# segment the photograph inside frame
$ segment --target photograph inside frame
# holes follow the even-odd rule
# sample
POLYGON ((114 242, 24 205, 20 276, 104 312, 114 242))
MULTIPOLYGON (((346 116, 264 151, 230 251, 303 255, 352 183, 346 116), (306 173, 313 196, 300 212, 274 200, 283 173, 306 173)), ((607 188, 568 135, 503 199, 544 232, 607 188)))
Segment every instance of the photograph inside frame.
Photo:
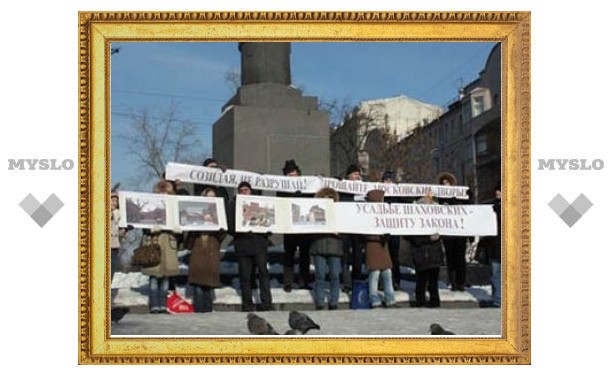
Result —
MULTIPOLYGON (((107 45, 109 96, 109 186, 110 241, 106 257, 109 323, 107 336, 113 338, 143 337, 234 338, 298 340, 302 338, 498 339, 504 337, 502 270, 502 187, 505 141, 502 123, 507 85, 504 81, 504 44, 494 38, 471 41, 247 41, 201 41, 113 40, 107 45), (368 233, 349 227, 345 232, 328 232, 332 212, 329 203, 364 205, 372 222, 382 222, 379 214, 397 209, 428 209, 434 230, 427 234, 412 232, 410 226, 423 221, 425 210, 412 210, 385 222, 399 228, 394 232, 368 233), (149 267, 132 265, 132 255, 146 241, 154 240, 161 248, 160 264, 149 267), (469 218, 471 222, 494 223, 495 233, 448 232, 443 224, 460 229, 463 221, 457 214, 472 214, 474 209, 486 209, 469 218), (291 185, 295 178, 313 176, 332 184, 309 188, 291 185), (173 162, 195 168, 179 179, 171 174, 173 162), (140 211, 125 212, 120 206, 143 200, 140 211), (272 185, 274 175, 290 178, 287 182, 272 185), (214 197, 214 203, 189 198, 214 197), (237 198, 263 197, 246 203, 237 198)), ((351 223, 351 219, 334 216, 331 224, 351 223)))

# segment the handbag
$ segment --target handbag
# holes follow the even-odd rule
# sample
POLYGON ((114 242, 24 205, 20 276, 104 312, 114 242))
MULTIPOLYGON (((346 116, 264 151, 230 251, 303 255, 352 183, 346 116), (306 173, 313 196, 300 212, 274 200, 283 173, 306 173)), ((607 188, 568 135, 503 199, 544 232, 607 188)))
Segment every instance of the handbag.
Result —
POLYGON ((474 260, 478 262, 479 264, 484 265, 489 265, 490 261, 489 262, 489 257, 487 245, 487 240, 486 240, 479 242, 474 255, 474 260))
POLYGON ((139 247, 134 250, 131 261, 131 265, 144 268, 152 267, 161 264, 161 248, 159 244, 155 243, 154 244, 144 245, 139 247))

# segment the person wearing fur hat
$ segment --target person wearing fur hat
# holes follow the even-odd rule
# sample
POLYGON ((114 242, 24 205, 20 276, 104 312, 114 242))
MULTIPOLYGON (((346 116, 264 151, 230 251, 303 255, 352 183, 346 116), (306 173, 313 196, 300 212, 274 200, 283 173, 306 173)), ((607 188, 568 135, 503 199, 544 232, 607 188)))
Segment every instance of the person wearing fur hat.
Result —
MULTIPOLYGON (((236 256, 238 257, 239 278, 241 291, 242 311, 247 312, 251 312, 256 310, 253 300, 253 274, 254 269, 256 267, 259 284, 259 292, 261 305, 256 307, 258 311, 270 311, 274 309, 272 302, 269 274, 267 263, 267 253, 270 242, 268 238, 269 234, 248 232, 236 232, 236 204, 235 198, 230 204, 228 214, 227 212, 229 233, 234 237, 233 242, 236 256)), ((239 195, 256 195, 249 182, 244 181, 238 184, 237 191, 239 195)))
MULTIPOLYGON (((283 288, 285 292, 291 292, 294 279, 294 257, 296 252, 298 252, 298 270, 299 268, 298 285, 300 289, 309 289, 310 275, 310 256, 309 254, 310 234, 284 234, 283 239, 284 252, 283 255, 283 288)), ((282 171, 284 175, 293 177, 297 176, 301 176, 301 171, 294 159, 285 161, 282 171)), ((277 197, 311 197, 311 195, 307 195, 299 192, 293 193, 277 192, 277 197)))
MULTIPOLYGON (((363 235, 355 234, 342 234, 344 252, 343 255, 343 270, 342 275, 343 287, 343 291, 347 292, 351 291, 353 282, 363 280, 365 276, 362 271, 362 267, 364 260, 364 251, 365 245, 363 235), (349 272, 349 265, 351 269, 349 272)), ((352 164, 347 167, 345 175, 345 179, 351 181, 362 181, 361 169, 357 164, 352 164)), ((354 195, 349 193, 339 193, 339 202, 363 202, 363 196, 354 195)))
MULTIPOLYGON (((410 242, 410 249, 416 274, 416 286, 415 290, 416 302, 416 307, 421 307, 425 306, 434 308, 440 306, 440 300, 438 287, 439 271, 444 262, 444 255, 440 235, 436 233, 432 235, 412 235, 404 237, 410 242), (426 302, 426 289, 429 293, 429 303, 426 302)), ((416 201, 417 204, 434 204, 433 196, 428 195, 416 201)))
MULTIPOLYGON (((443 236, 442 240, 446 257, 446 263, 448 279, 448 283, 452 291, 464 291, 466 279, 466 260, 465 256, 466 250, 466 245, 468 238, 464 236, 443 236)), ((453 186, 457 185, 457 179, 451 172, 443 172, 438 175, 438 185, 453 186)), ((439 204, 456 205, 467 204, 469 201, 452 198, 439 198, 439 204)))
MULTIPOLYGON (((388 248, 388 236, 382 235, 365 235, 365 259, 368 272, 369 300, 372 308, 380 308, 383 304, 387 307, 398 307, 395 298, 392 274, 392 263, 388 248), (383 298, 378 291, 379 280, 382 276, 384 296, 383 298)), ((370 190, 366 195, 367 202, 375 202, 380 203, 384 202, 384 190, 370 190)))
MULTIPOLYGON (((326 284, 325 279, 327 270, 329 273, 329 289, 328 310, 336 310, 338 307, 340 288, 340 274, 342 269, 341 262, 343 251, 342 240, 338 234, 314 234, 310 246, 310 254, 313 258, 315 270, 315 276, 313 296, 315 301, 316 310, 322 310, 325 306, 325 288, 326 284)), ((325 187, 321 189, 315 194, 315 198, 329 198, 336 202, 340 199, 338 193, 332 188, 325 187)))

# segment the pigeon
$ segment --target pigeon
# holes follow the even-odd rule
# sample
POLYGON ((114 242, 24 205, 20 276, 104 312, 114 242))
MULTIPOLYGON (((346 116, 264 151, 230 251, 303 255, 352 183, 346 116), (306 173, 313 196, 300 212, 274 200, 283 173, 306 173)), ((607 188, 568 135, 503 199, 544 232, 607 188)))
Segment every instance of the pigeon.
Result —
POLYGON ((321 327, 317 324, 309 317, 305 314, 292 310, 289 315, 289 325, 292 330, 297 330, 304 334, 305 334, 312 329, 317 329, 318 331, 321 327))
POLYGON ((129 307, 125 306, 116 306, 118 307, 113 307, 111 310, 111 321, 116 323, 120 321, 124 316, 126 314, 129 312, 129 307))
POLYGON ((278 335, 278 332, 264 319, 260 317, 253 313, 249 313, 247 316, 248 321, 247 322, 247 326, 250 333, 256 335, 278 335))
POLYGON ((297 329, 290 329, 285 332, 285 335, 302 335, 303 333, 303 332, 297 329))
POLYGON ((452 332, 444 329, 443 327, 436 323, 434 323, 430 325, 431 336, 432 335, 453 335, 456 334, 452 332))

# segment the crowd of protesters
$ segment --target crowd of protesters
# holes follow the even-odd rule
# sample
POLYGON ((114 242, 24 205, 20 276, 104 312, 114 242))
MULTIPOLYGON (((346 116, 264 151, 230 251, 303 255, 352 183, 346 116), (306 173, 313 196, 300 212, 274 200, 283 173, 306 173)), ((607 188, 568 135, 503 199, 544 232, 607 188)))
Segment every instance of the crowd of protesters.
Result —
MULTIPOLYGON (((268 249, 271 245, 271 233, 237 232, 235 227, 236 197, 231 198, 226 188, 207 185, 194 184, 192 194, 178 182, 161 179, 153 188, 153 193, 222 197, 228 219, 228 230, 200 231, 162 230, 158 227, 144 229, 141 244, 156 243, 160 245, 162 258, 159 265, 142 269, 142 273, 149 276, 149 313, 167 313, 166 297, 174 285, 173 277, 179 276, 178 250, 190 250, 187 281, 193 290, 193 304, 195 312, 213 312, 214 289, 221 286, 221 244, 229 234, 237 258, 242 311, 274 311, 268 267, 268 249), (253 294, 255 288, 259 289, 259 303, 254 305, 253 294)), ((341 290, 347 293, 353 292, 356 282, 367 282, 369 303, 370 307, 398 307, 394 292, 401 289, 400 254, 401 237, 397 235, 326 234, 284 234, 283 239, 282 280, 284 292, 290 293, 296 284, 299 289, 312 290, 316 310, 337 310, 341 290), (296 255, 299 274, 294 274, 296 255), (311 260, 314 265, 314 276, 310 274, 311 260)), ((410 255, 416 274, 415 307, 441 307, 438 286, 441 267, 446 266, 449 290, 464 291, 466 286, 466 247, 473 238, 435 235, 404 235, 404 240, 410 247, 410 255)), ((313 194, 277 192, 277 196, 327 198, 334 201, 439 204, 467 204, 469 200, 438 198, 428 195, 420 198, 384 196, 383 190, 371 190, 364 196, 340 193, 330 188, 324 188, 313 194)), ((491 266, 493 306, 501 307, 501 204, 501 186, 498 184, 494 209, 498 217, 498 236, 482 238, 482 246, 489 257, 485 263, 491 266)), ((119 249, 126 230, 118 227, 120 214, 116 192, 111 194, 111 280, 117 269, 119 249)), ((299 176, 303 173, 293 159, 285 162, 282 172, 285 176, 299 176)), ((351 163, 342 179, 362 181, 361 168, 351 163)), ((254 190, 248 182, 241 182, 236 189, 236 195, 260 195, 260 191, 254 190)), ((438 177, 438 185, 458 185, 455 176, 444 171, 438 177)), ((383 183, 396 183, 394 171, 386 171, 381 175, 383 183)), ((203 166, 225 170, 214 158, 204 160, 203 166)))

